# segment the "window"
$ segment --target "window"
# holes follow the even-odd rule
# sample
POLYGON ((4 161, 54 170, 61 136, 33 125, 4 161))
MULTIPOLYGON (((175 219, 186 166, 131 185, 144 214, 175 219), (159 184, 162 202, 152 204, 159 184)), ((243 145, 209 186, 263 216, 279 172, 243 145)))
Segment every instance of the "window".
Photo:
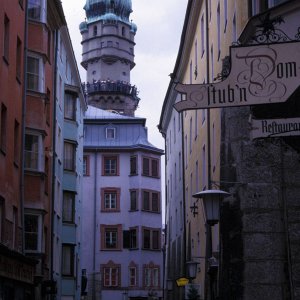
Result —
POLYGON ((6 14, 5 16, 4 14, 4 30, 3 47, 3 58, 4 58, 7 63, 9 59, 9 39, 10 23, 9 19, 6 14))
POLYGON ((122 225, 101 225, 101 250, 120 250, 121 246, 122 246, 121 241, 122 243, 122 225))
POLYGON ((17 37, 17 41, 16 54, 16 77, 20 83, 21 80, 21 71, 22 63, 21 65, 22 49, 22 43, 19 37, 17 37))
POLYGON ((97 26, 94 26, 93 29, 93 35, 96 36, 97 36, 97 26))
POLYGON ((114 128, 106 128, 106 138, 109 139, 115 139, 115 137, 116 129, 114 128))
POLYGON ((76 148, 76 144, 71 142, 64 142, 64 170, 71 171, 75 171, 75 166, 76 148))
POLYGON ((133 287, 137 285, 137 267, 135 266, 130 266, 129 269, 129 286, 133 287))
POLYGON ((33 91, 39 92, 43 93, 45 88, 44 85, 44 64, 42 58, 31 54, 27 56, 27 89, 33 91))
POLYGON ((71 192, 64 191, 63 194, 63 207, 62 218, 63 222, 70 223, 74 223, 75 219, 75 193, 71 192))
POLYGON ((0 140, 0 147, 1 151, 6 152, 7 132, 7 110, 6 106, 2 103, 1 108, 1 122, 0 135, 1 133, 0 140))
POLYGON ((117 287, 121 285, 120 278, 121 273, 120 270, 120 265, 115 264, 111 261, 109 261, 109 263, 105 265, 102 265, 103 270, 103 274, 102 274, 104 281, 103 279, 103 283, 104 287, 117 287))
POLYGON ((42 216, 38 214, 30 213, 25 213, 24 221, 25 241, 25 251, 28 252, 41 252, 42 248, 42 216))
POLYGON ((161 244, 160 237, 160 229, 147 228, 143 228, 143 249, 150 250, 160 250, 160 242, 161 244))
POLYGON ((132 211, 136 211, 138 209, 137 202, 137 190, 130 190, 130 210, 132 211))
POLYGON ((103 164, 102 175, 105 176, 118 176, 119 174, 118 165, 119 161, 118 160, 118 156, 103 156, 103 164))
POLYGON ((90 157, 85 155, 84 157, 83 155, 83 176, 89 176, 90 174, 90 166, 89 161, 90 157))
POLYGON ((160 270, 158 265, 154 265, 152 262, 148 265, 144 265, 143 269, 144 271, 144 287, 148 287, 155 288, 159 287, 160 275, 160 270))
POLYGON ((123 248, 136 249, 138 248, 137 239, 137 234, 138 228, 130 228, 130 230, 124 230, 123 233, 123 248))
POLYGON ((75 261, 74 250, 75 246, 73 245, 67 244, 63 244, 62 247, 62 271, 61 269, 62 276, 74 276, 74 265, 75 261))
POLYGON ((28 3, 28 17, 33 20, 43 22, 45 23, 46 21, 46 0, 29 0, 28 3))
POLYGON ((143 157, 143 168, 142 175, 146 176, 157 177, 158 179, 159 175, 159 159, 151 158, 147 157, 143 157))
POLYGON ((137 156, 131 156, 130 159, 130 175, 136 175, 138 174, 137 167, 137 156))
POLYGON ((16 249, 17 245, 18 229, 18 209, 15 207, 13 207, 13 221, 12 234, 13 248, 16 249))
POLYGON ((25 135, 25 150, 24 148, 25 154, 24 152, 25 158, 25 169, 37 171, 41 171, 40 172, 44 171, 44 163, 43 156, 44 158, 43 141, 42 136, 39 134, 31 132, 27 132, 25 135))
POLYGON ((67 119, 72 120, 76 120, 76 99, 77 99, 76 95, 68 93, 65 93, 64 104, 64 118, 67 119))
POLYGON ((120 201, 120 189, 114 188, 103 188, 101 191, 102 203, 101 205, 102 211, 119 211, 120 207, 119 203, 120 201))
POLYGON ((20 127, 18 122, 19 121, 15 120, 14 129, 14 161, 17 165, 19 162, 20 154, 19 150, 20 152, 19 141, 19 127, 20 127))

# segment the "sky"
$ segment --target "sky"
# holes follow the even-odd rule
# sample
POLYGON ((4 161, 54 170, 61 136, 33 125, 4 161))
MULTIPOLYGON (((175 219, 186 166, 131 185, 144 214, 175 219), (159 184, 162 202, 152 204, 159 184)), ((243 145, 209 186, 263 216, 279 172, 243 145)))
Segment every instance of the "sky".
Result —
MULTIPOLYGON (((135 115, 147 119, 148 135, 149 141, 158 148, 164 149, 164 141, 157 128, 160 118, 161 110, 170 80, 169 74, 173 72, 177 56, 187 3, 187 0, 132 0, 133 13, 130 15, 130 19, 137 25, 137 32, 135 38, 135 60, 136 66, 131 72, 131 84, 137 86, 141 100, 135 115)), ((85 18, 85 11, 83 10, 86 0, 62 0, 63 7, 82 81, 85 82, 86 78, 85 70, 80 66, 81 58, 81 35, 79 31, 79 25, 85 18)))

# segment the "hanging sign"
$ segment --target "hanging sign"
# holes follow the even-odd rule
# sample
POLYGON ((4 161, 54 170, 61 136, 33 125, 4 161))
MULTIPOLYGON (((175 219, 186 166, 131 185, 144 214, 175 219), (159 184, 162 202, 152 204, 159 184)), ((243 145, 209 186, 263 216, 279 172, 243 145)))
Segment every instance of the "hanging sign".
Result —
POLYGON ((187 285, 189 281, 189 279, 183 277, 176 280, 176 282, 178 287, 187 285))
POLYGON ((229 76, 221 82, 208 84, 176 84, 175 90, 183 95, 184 100, 174 104, 174 108, 179 112, 186 110, 229 107, 272 103, 285 102, 300 84, 300 42, 291 42, 287 43, 283 43, 264 45, 230 47, 231 59, 231 70, 229 76))
POLYGON ((300 136, 300 118, 290 118, 286 119, 251 119, 251 139, 271 137, 295 136, 300 136))

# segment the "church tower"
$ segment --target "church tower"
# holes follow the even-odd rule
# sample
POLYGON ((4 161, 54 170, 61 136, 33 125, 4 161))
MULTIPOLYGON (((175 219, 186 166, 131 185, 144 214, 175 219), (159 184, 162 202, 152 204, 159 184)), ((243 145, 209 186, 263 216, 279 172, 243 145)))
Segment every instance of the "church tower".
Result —
POLYGON ((86 20, 80 24, 80 31, 82 35, 82 66, 87 70, 87 76, 84 88, 88 96, 88 104, 106 110, 129 116, 134 116, 134 113, 138 106, 139 100, 138 93, 136 87, 130 83, 130 72, 135 65, 134 60, 134 48, 135 44, 134 39, 137 30, 137 26, 128 19, 132 11, 132 5, 131 0, 87 0, 84 9, 86 13, 86 20))

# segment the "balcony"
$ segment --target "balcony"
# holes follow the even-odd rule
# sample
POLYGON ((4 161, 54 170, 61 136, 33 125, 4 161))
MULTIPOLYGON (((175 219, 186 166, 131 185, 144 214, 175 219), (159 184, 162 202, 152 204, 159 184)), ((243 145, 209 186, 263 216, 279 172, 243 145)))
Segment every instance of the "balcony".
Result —
POLYGON ((83 90, 86 96, 90 96, 94 94, 121 94, 129 96, 136 100, 140 100, 138 96, 138 92, 136 86, 123 81, 120 81, 103 80, 99 81, 95 81, 92 83, 84 83, 82 84, 83 90))

